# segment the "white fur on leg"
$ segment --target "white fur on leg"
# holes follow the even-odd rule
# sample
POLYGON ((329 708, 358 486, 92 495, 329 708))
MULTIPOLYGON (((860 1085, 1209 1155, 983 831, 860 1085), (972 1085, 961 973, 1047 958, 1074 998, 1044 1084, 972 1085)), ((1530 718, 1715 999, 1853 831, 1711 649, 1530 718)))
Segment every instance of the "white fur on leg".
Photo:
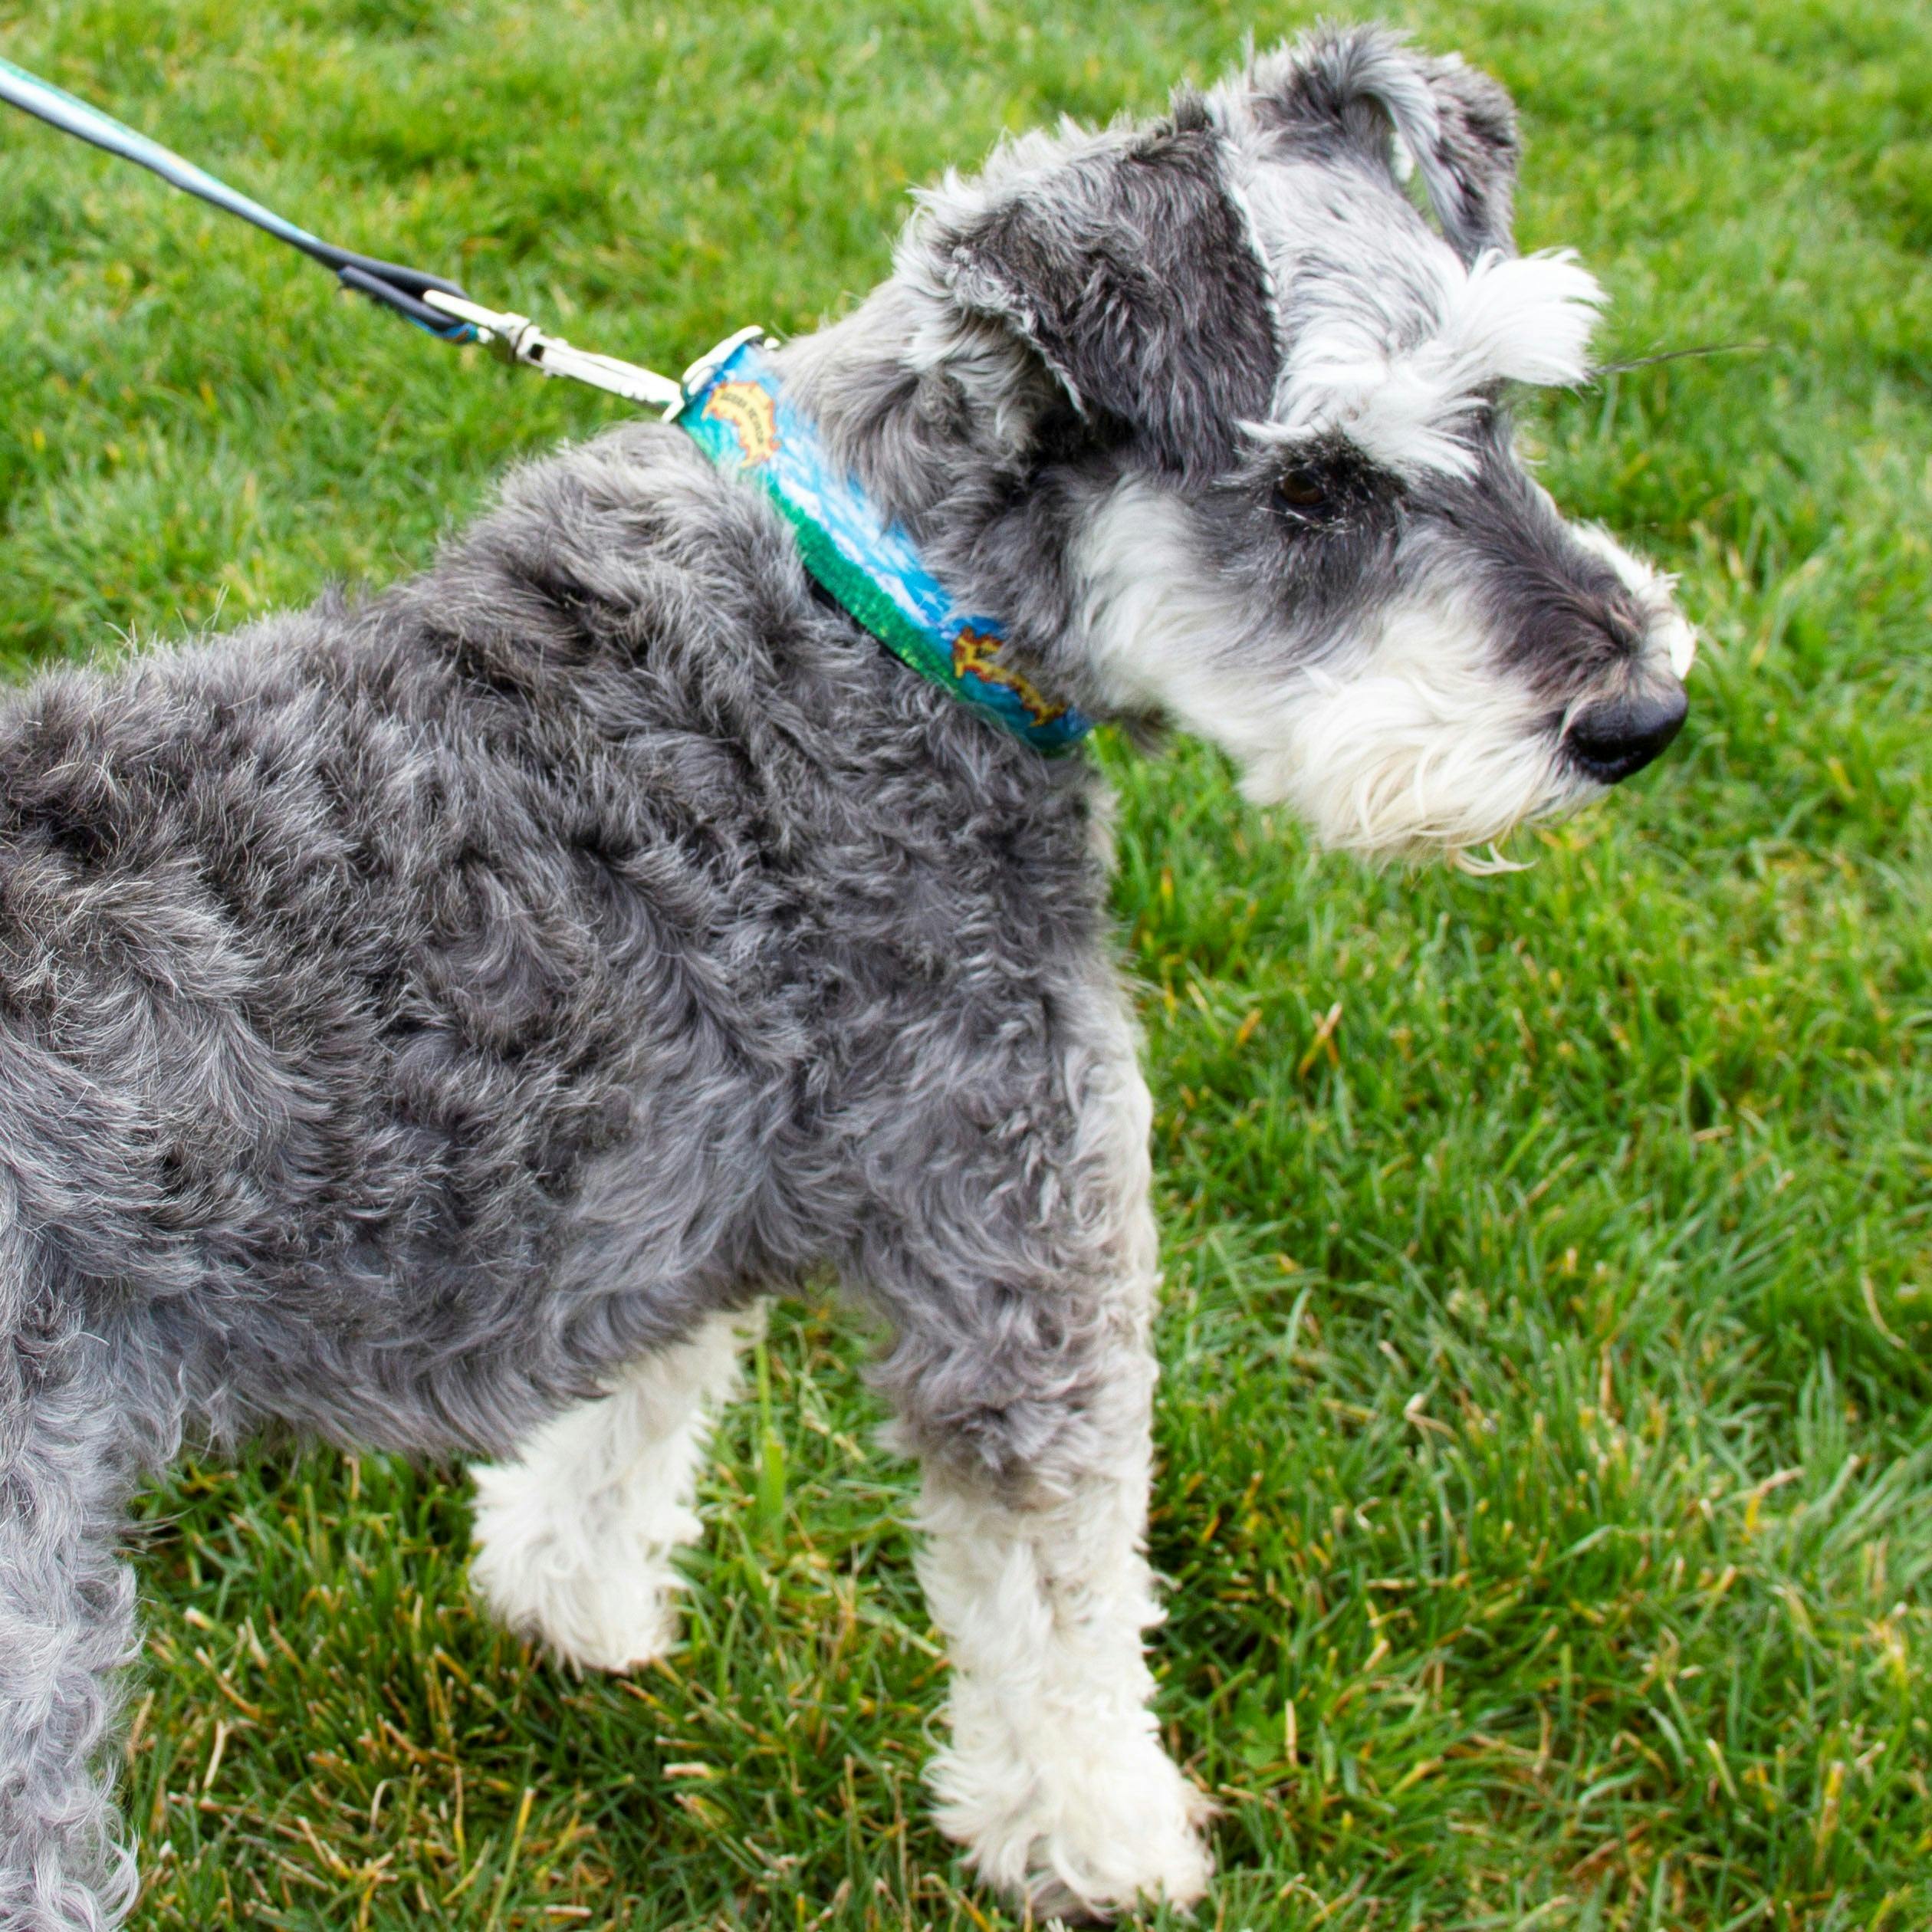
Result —
POLYGON ((1159 1272, 1147 1141, 1152 1109, 1124 1001, 1113 987, 1097 987, 1092 1019, 1103 1030, 1079 1046, 1069 1070, 1069 1087, 1085 1097, 1073 1170, 1087 1200, 1089 1227, 1105 1232, 1121 1346, 1085 1418, 1088 1432, 1079 1457, 1038 1470, 1054 1500, 1014 1507, 929 1460, 922 1494, 921 1580, 951 1654, 950 1740, 931 1770, 941 1827, 963 1843, 983 1878, 1045 1912, 1099 1915, 1155 1896, 1185 1907, 1205 1891, 1212 1865, 1201 1832, 1212 1807, 1167 1756, 1158 1739, 1142 1635, 1162 1618, 1143 1543, 1152 1467, 1151 1403, 1155 1373, 1148 1336, 1159 1272))
POLYGON ((701 1526, 691 1505, 711 1417, 733 1388, 745 1318, 713 1316, 688 1342, 639 1362, 607 1395, 564 1411, 530 1438, 514 1462, 475 1467, 476 1552, 471 1566, 473 1585, 496 1618, 510 1629, 538 1638, 563 1659, 590 1668, 619 1671, 662 1654, 676 1634, 672 1598, 681 1580, 672 1558, 676 1548, 695 1539, 701 1526))
POLYGON ((951 1652, 951 1742, 932 1767, 941 1828, 968 1846, 970 1861, 986 1880, 1047 1911, 1100 1914, 1154 1896, 1185 1906, 1204 1892, 1211 1865, 1200 1830, 1212 1807, 1163 1751, 1148 1702, 1154 1688, 1140 1634, 1160 1619, 1151 1576, 1139 1547, 1148 1464, 1143 1453, 1132 1467, 1087 1486, 1067 1503, 1043 1512, 1011 1510, 929 1477, 922 1515, 931 1540, 920 1562, 921 1581, 951 1652))

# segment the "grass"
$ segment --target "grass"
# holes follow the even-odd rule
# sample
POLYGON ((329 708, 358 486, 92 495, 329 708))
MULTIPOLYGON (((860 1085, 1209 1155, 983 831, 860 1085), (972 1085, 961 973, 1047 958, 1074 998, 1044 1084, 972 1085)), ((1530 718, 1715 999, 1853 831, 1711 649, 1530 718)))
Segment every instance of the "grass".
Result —
MULTIPOLYGON (((1470 0, 1401 7, 1410 25, 1499 71, 1527 110, 1524 242, 1577 245, 1615 291, 1609 353, 1732 340, 1761 350, 1644 370, 1536 412, 1552 486, 1678 568, 1707 641, 1680 748, 1604 809, 1531 843, 1535 869, 1507 880, 1382 876, 1311 854, 1292 827, 1247 810, 1204 753, 1117 764, 1126 813, 1119 909, 1148 1030, 1169 1264, 1155 1554, 1176 1586, 1158 1655, 1173 1743, 1222 1802, 1214 1927, 1907 1928, 1932 1914, 1932 38, 1914 8, 1852 0, 1470 0)), ((857 1343, 822 1308, 785 1317, 718 1446, 685 1647, 635 1682, 577 1681, 481 1624, 465 1594, 465 1494, 451 1474, 327 1457, 186 1471, 147 1507, 147 1629, 125 1782, 146 1853, 141 1927, 1004 1927, 923 1819, 918 1772, 942 1684, 908 1564, 908 1471, 873 1451, 857 1343)), ((744 320, 805 327, 879 276, 907 184, 977 156, 1002 127, 1142 105, 1307 16, 1202 0, 742 4, 702 18, 646 0, 0 0, 0 51, 100 101, 335 238, 456 271, 481 297, 540 313, 587 343, 671 367, 744 320)), ((0 649, 12 668, 250 613, 419 563, 509 461, 610 419, 610 406, 426 344, 260 238, 72 144, 11 123, 0 141, 0 649)))

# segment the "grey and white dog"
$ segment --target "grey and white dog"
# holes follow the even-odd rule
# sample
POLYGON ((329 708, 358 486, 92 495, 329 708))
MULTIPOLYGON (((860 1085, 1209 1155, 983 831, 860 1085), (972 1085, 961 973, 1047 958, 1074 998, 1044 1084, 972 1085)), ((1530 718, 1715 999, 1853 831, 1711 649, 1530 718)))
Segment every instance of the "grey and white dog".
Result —
MULTIPOLYGON (((476 1584, 498 1615, 580 1664, 621 1669, 662 1650, 706 1421, 761 1299, 829 1271, 889 1332, 876 1378, 923 1472, 922 1575, 953 1666, 938 1815, 987 1881, 1041 1907, 1090 1913, 1204 1888, 1204 1801, 1162 1750, 1142 1638, 1159 1612, 1144 1548, 1156 1270, 1145 1089, 1107 916, 1106 797, 1090 760, 1043 758, 892 660, 809 583, 785 524, 670 428, 633 425, 530 468, 426 576, 363 603, 334 600, 107 673, 53 672, 0 707, 0 1927, 97 1929, 120 1917, 135 1884, 103 1761, 134 1592, 116 1549, 130 1487, 188 1438, 225 1445, 271 1428, 386 1449, 480 1456, 476 1584)), ((1287 802, 1329 843, 1375 854, 1463 850, 1592 797, 1656 754, 1680 724, 1692 638, 1663 582, 1602 532, 1569 526, 1512 452, 1507 386, 1579 379, 1598 289, 1569 258, 1514 252, 1513 111, 1493 82, 1378 31, 1325 30, 1148 123, 1023 138, 923 199, 886 283, 849 317, 780 352, 790 392, 961 599, 1006 623, 1011 660, 1043 691, 1104 718, 1168 721, 1225 747, 1257 797, 1287 802)))

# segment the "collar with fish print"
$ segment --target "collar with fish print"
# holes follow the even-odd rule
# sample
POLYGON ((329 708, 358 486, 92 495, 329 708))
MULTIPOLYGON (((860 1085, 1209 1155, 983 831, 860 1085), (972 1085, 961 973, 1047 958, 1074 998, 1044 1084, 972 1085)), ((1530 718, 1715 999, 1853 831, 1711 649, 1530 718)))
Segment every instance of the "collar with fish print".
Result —
POLYGON ((898 522, 886 522, 855 478, 834 470, 813 422, 792 405, 756 330, 708 356, 685 377, 684 400, 671 416, 722 469, 757 484, 792 527, 808 572, 856 619, 907 665, 1045 754, 1065 751, 1091 730, 1090 721, 1072 708, 1049 703, 1020 673, 999 662, 1004 628, 994 619, 962 613, 921 558, 913 539, 898 522))

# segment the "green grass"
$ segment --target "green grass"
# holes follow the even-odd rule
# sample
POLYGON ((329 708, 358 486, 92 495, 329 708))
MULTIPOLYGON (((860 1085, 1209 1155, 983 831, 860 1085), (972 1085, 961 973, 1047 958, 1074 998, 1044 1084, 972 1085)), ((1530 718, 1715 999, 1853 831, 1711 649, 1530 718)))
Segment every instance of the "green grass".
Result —
MULTIPOLYGON (((1743 340, 1763 351, 1646 370, 1536 412, 1552 487, 1677 567, 1707 642, 1681 747, 1506 880, 1370 874, 1240 805, 1221 764, 1196 751, 1118 767, 1126 810, 1119 905, 1148 1031, 1169 1263, 1155 1553, 1176 1589, 1158 1656, 1173 1744, 1222 1802, 1216 1927, 1911 1928, 1932 1914, 1932 34, 1914 7, 1858 0, 1470 0, 1401 12, 1503 75, 1526 108, 1524 242, 1579 245, 1615 292, 1610 353, 1743 340)), ((636 1682, 578 1682, 481 1623, 465 1593, 465 1494, 450 1474, 328 1457, 185 1473, 147 1508, 148 1635, 126 1780, 147 1856, 142 1927, 997 1927, 922 1815, 918 1779, 942 1675, 908 1566, 908 1471, 875 1451, 856 1341, 813 1308, 786 1316, 718 1447, 685 1646, 636 1682)), ((458 272, 481 297, 541 314, 586 343, 672 366, 744 320, 805 327, 877 278, 908 183, 977 157, 1001 127, 1140 106, 1308 16, 1201 0, 744 4, 705 18, 639 0, 0 0, 0 50, 95 98, 332 237, 458 272)), ((264 240, 55 136, 9 123, 0 142, 0 650, 13 667, 250 613, 419 563, 509 461, 612 418, 610 406, 427 344, 264 240)))

